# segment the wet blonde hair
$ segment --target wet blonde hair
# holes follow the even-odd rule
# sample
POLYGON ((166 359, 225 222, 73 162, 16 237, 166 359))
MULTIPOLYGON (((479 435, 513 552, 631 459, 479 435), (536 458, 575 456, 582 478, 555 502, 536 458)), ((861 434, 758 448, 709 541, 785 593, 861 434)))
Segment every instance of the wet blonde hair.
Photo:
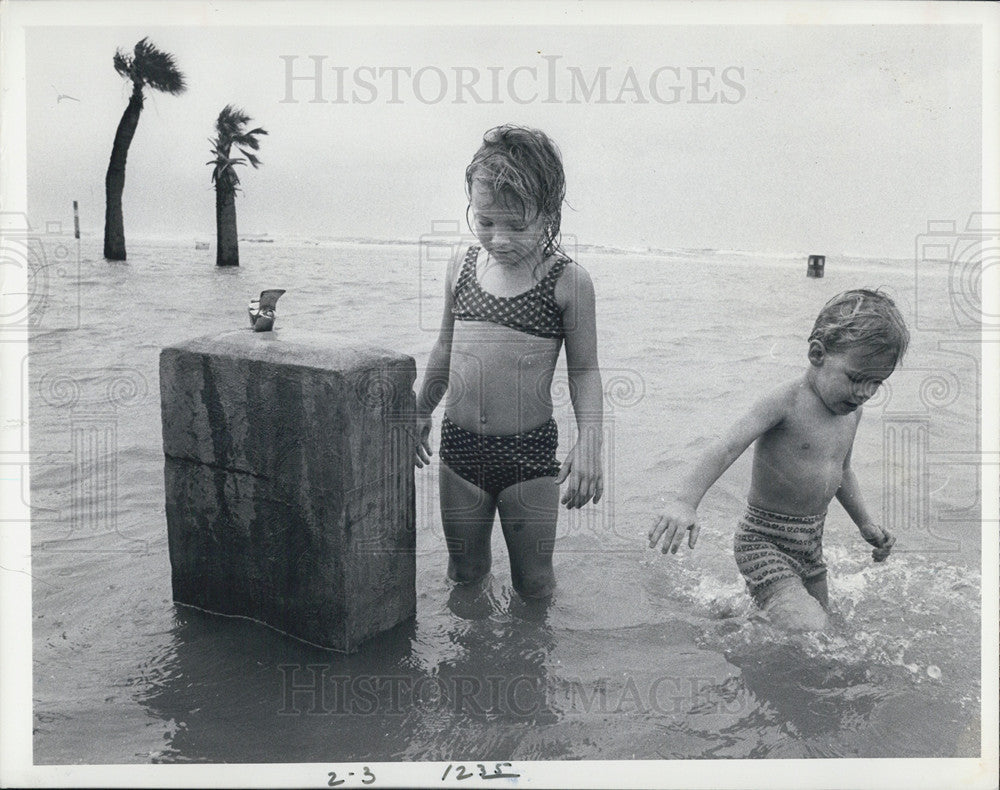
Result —
POLYGON ((892 354, 896 365, 902 359, 909 344, 910 335, 902 315, 891 298, 879 290, 856 289, 841 293, 829 300, 819 313, 809 338, 822 342, 827 351, 836 352, 860 347, 867 350, 866 356, 883 353, 892 354))
POLYGON ((470 201, 473 182, 478 181, 484 184, 493 195, 518 208, 528 222, 543 216, 545 222, 543 255, 548 256, 560 247, 561 206, 565 199, 566 187, 561 155, 555 143, 541 130, 507 124, 490 129, 485 133, 482 144, 465 171, 466 194, 470 201))

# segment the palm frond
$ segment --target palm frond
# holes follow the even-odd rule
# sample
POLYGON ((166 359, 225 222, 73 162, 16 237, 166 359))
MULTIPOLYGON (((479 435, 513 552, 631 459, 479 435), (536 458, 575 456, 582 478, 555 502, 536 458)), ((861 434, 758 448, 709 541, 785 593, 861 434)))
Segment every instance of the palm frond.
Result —
POLYGON ((232 143, 235 145, 248 147, 252 150, 259 150, 259 143, 256 139, 244 134, 232 136, 232 143))
POLYGON ((215 159, 205 163, 209 165, 214 165, 211 180, 215 183, 225 177, 230 185, 234 185, 239 184, 239 178, 233 167, 237 165, 246 165, 247 161, 241 157, 234 157, 232 158, 220 155, 215 159))
POLYGON ((247 132, 247 127, 251 119, 243 110, 231 104, 227 104, 220 112, 215 124, 216 136, 208 140, 212 146, 211 153, 217 158, 207 163, 216 165, 213 175, 213 180, 227 172, 227 178, 235 179, 234 183, 238 183, 238 178, 231 167, 237 164, 244 165, 248 163, 256 169, 261 165, 261 161, 253 152, 259 150, 258 136, 267 134, 265 129, 258 127, 247 132), (230 158, 229 154, 233 146, 237 147, 243 157, 230 158))
POLYGON ((131 55, 124 52, 119 48, 116 51, 113 57, 113 64, 116 72, 125 79, 132 79, 132 72, 133 60, 131 55))
POLYGON ((259 168, 261 163, 258 157, 257 157, 252 153, 240 147, 240 152, 245 156, 247 161, 256 169, 259 168))
POLYGON ((147 85, 155 90, 175 95, 183 92, 186 88, 185 77, 176 64, 174 56, 159 49, 145 37, 135 45, 132 62, 131 77, 134 81, 147 85))
POLYGON ((233 105, 227 104, 220 113, 216 122, 216 128, 218 132, 228 138, 241 134, 243 129, 250 119, 246 113, 233 105))
POLYGON ((241 133, 233 138, 234 144, 245 145, 255 150, 259 150, 259 142, 256 138, 261 135, 268 135, 267 131, 259 127, 250 131, 241 133))

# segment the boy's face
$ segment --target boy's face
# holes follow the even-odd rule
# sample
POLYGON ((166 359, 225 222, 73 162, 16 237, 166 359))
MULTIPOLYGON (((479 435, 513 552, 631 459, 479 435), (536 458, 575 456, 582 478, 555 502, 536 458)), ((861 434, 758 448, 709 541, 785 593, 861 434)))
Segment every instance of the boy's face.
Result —
POLYGON ((815 391, 828 409, 835 414, 844 415, 854 411, 872 397, 879 387, 894 371, 895 355, 885 352, 872 354, 870 350, 862 347, 828 353, 821 342, 813 341, 809 349, 809 358, 813 367, 811 380, 815 391))
POLYGON ((496 260, 503 264, 515 265, 525 259, 532 260, 540 253, 546 220, 540 216, 533 216, 533 206, 526 206, 523 213, 516 200, 504 200, 504 195, 496 196, 482 181, 474 180, 471 189, 471 206, 474 217, 474 231, 483 246, 496 260))

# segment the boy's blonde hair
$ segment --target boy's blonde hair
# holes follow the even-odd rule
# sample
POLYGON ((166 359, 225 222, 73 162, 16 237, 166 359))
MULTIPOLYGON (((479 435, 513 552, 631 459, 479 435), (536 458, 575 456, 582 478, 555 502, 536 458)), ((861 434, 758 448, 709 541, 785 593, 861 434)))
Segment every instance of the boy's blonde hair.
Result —
POLYGON ((822 342, 826 350, 832 352, 845 351, 851 348, 864 347, 871 354, 888 353, 893 355, 896 365, 902 359, 908 346, 910 335, 900 311, 888 296, 880 291, 868 289, 856 289, 841 293, 829 300, 819 313, 809 339, 822 342))

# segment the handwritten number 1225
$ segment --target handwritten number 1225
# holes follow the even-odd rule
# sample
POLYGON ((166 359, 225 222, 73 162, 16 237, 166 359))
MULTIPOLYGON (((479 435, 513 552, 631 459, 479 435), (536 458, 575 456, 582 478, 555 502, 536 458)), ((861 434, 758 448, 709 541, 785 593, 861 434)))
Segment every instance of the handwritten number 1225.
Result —
MULTIPOLYGON (((479 771, 479 778, 484 779, 507 778, 515 778, 520 776, 520 774, 514 773, 506 773, 502 771, 501 766, 506 766, 511 767, 511 763, 507 762, 495 763, 495 768, 493 774, 488 774, 483 764, 477 764, 479 771)), ((474 776, 475 774, 467 770, 464 765, 458 765, 456 769, 455 778, 461 780, 474 776)), ((451 771, 453 765, 449 764, 441 778, 443 782, 451 771)))

